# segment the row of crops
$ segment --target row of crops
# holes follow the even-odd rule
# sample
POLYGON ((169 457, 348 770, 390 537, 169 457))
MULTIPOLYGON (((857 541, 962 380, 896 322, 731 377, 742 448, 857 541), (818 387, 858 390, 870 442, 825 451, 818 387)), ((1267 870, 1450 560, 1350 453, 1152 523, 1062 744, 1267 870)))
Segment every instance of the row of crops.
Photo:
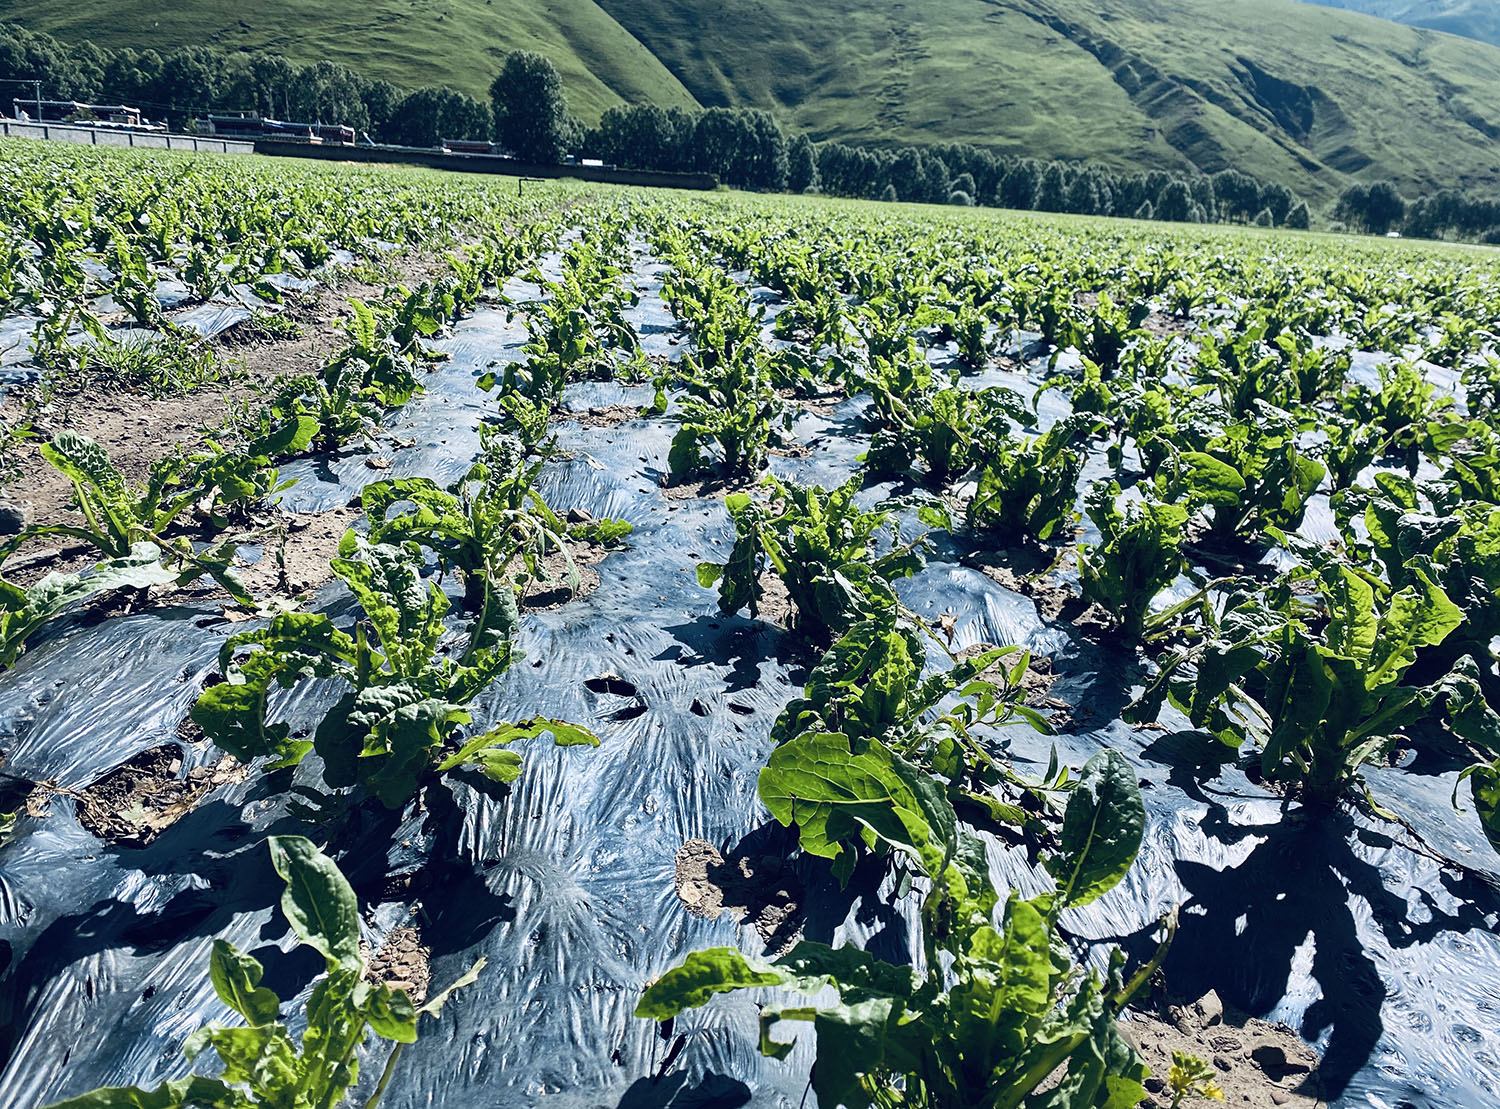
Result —
POLYGON ((89 549, 92 569, 2 585, 0 713, 16 797, 0 849, 4 1102, 27 1105, 218 1106, 665 1104, 684 1091, 705 1104, 1120 1106, 1220 1097, 1214 1065, 1187 1053, 1153 1078, 1129 1034, 1131 1008, 1214 989, 1254 1015, 1297 1021, 1324 1061, 1303 1092, 1347 1104, 1472 1104, 1500 1086, 1492 1019, 1500 800, 1500 535, 1495 268, 1490 254, 1281 236, 741 198, 552 189, 518 200, 489 186, 383 171, 146 159, 6 147, 0 313, 27 342, 22 374, 83 380, 130 328, 189 353, 208 343, 179 323, 183 305, 235 303, 270 321, 295 282, 338 283, 351 268, 414 251, 441 259, 437 277, 354 303, 336 348, 315 372, 285 377, 202 448, 170 450, 138 481, 77 428, 17 444, 72 483, 76 520, 34 522, 0 549, 6 562, 60 538, 89 549), (165 739, 177 744, 182 776, 232 766, 136 847, 98 841, 77 817, 93 784, 165 739), (686 913, 673 888, 674 854, 703 839, 801 891, 776 934, 686 913), (253 596, 239 572, 286 507, 329 509, 359 506, 316 597, 253 596), (379 951, 416 919, 441 990, 381 976, 379 951), (1458 967, 1482 988, 1455 997, 1458 967))

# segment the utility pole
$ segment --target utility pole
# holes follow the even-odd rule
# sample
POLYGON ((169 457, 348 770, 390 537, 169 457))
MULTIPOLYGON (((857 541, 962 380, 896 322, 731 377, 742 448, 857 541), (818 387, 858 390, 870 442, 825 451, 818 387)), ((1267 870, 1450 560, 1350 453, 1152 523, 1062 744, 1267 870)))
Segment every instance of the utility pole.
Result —
MULTIPOLYGON (((10 79, 0 80, 0 84, 9 84, 23 86, 30 83, 33 87, 34 95, 34 102, 37 114, 36 122, 41 122, 42 111, 41 80, 34 78, 10 79)), ((19 96, 15 102, 20 103, 19 96)))

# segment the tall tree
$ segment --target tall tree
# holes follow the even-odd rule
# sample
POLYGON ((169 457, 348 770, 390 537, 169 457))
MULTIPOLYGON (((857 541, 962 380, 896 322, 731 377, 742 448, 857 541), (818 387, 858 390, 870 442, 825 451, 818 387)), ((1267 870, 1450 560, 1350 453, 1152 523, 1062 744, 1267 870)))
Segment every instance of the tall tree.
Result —
POLYGON ((800 134, 793 140, 788 153, 788 169, 787 186, 790 191, 799 193, 819 186, 819 173, 818 164, 812 143, 805 134, 800 134))
POLYGON ((496 141, 523 160, 543 164, 555 164, 561 161, 570 129, 567 108, 560 75, 547 57, 536 52, 516 51, 508 55, 491 88, 496 141))

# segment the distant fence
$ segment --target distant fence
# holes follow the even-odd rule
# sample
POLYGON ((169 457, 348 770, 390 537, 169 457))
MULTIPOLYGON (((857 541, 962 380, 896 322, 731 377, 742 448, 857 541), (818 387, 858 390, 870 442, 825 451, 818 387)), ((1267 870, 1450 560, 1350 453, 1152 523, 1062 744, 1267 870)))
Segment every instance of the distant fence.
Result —
POLYGON ((43 123, 9 120, 0 120, 0 136, 61 141, 87 145, 163 149, 230 154, 249 154, 255 152, 253 143, 209 137, 93 128, 69 124, 43 123))
POLYGON ((710 190, 718 186, 718 177, 705 173, 673 173, 609 168, 594 166, 532 164, 498 156, 441 152, 422 148, 325 145, 262 139, 255 142, 255 153, 266 155, 377 163, 408 163, 449 171, 495 174, 519 177, 561 178, 649 187, 710 190))

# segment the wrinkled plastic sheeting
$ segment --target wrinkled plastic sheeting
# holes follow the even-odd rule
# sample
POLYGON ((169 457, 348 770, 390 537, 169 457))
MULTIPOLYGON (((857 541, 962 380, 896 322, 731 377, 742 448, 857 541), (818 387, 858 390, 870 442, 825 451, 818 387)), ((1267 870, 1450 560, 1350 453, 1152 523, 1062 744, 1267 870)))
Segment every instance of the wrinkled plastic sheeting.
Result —
MULTIPOLYGON (((721 503, 661 495, 672 421, 652 418, 601 428, 565 421, 542 484, 551 504, 632 521, 630 545, 602 562, 592 595, 526 617, 517 643, 523 656, 474 706, 476 727, 541 713, 588 724, 604 741, 597 750, 526 744, 524 774, 508 793, 461 771, 402 814, 332 806, 316 834, 336 854, 372 912, 367 927, 374 946, 419 903, 438 987, 483 955, 490 964, 406 1053, 383 1104, 444 1107, 809 1105, 810 1030, 783 1063, 759 1055, 758 1004, 790 999, 768 990, 722 998, 677 1020, 689 1043, 667 1077, 651 1080, 670 1046, 631 1012, 644 986, 691 950, 730 943, 761 951, 752 929, 687 915, 673 893, 674 853, 687 837, 703 837, 728 852, 785 855, 795 840, 767 821, 754 792, 776 714, 799 691, 806 667, 792 638, 757 620, 721 615, 693 566, 726 556, 734 532, 721 503), (411 877, 410 893, 391 893, 389 875, 411 877)), ((1119 942, 1144 957, 1157 919, 1173 905, 1185 905, 1168 970, 1179 991, 1217 990, 1227 1002, 1299 1028, 1325 1052, 1324 1074, 1344 1086, 1339 1106, 1465 1107, 1493 1103, 1500 1088, 1495 861, 1470 812, 1455 818, 1447 803, 1459 764, 1435 746, 1402 770, 1371 773, 1376 799, 1401 811, 1439 850, 1489 875, 1465 877, 1391 841, 1391 829, 1342 818, 1302 820, 1169 712, 1165 730, 1128 728, 1117 717, 1145 675, 1139 660, 1041 619, 1031 601, 940 555, 897 592, 925 617, 955 614, 952 648, 1008 642, 1051 656, 1075 731, 1051 738, 1014 726, 999 736, 1021 773, 1040 773, 1052 749, 1076 766, 1105 744, 1121 750, 1142 778, 1149 823, 1141 858, 1121 886, 1063 922, 1081 944, 1119 942)), ((0 853, 1 1104, 28 1107, 101 1084, 152 1082, 185 1072, 179 1046, 204 1020, 228 1018, 205 978, 210 938, 223 934, 267 964, 266 985, 304 1001, 318 962, 289 947, 262 838, 308 828, 288 814, 289 790, 316 785, 317 761, 221 789, 142 851, 104 847, 80 828, 66 792, 0 853)), ((212 610, 186 607, 47 629, 0 684, 8 772, 78 788, 142 750, 171 739, 225 637, 240 628, 212 610)), ((371 470, 361 454, 282 470, 302 478, 284 503, 299 510, 343 504, 372 479, 411 473, 450 481, 470 464, 486 404, 472 380, 519 353, 525 325, 482 310, 438 344, 452 356, 385 428, 387 469, 371 470)), ((895 900, 875 868, 863 865, 846 892, 814 860, 799 859, 806 938, 858 944, 888 959, 919 961, 916 897, 895 900)), ((820 441, 808 456, 773 461, 784 476, 840 480, 866 445, 854 400, 798 426, 820 441)), ((295 727, 312 726, 339 693, 329 682, 309 682, 277 700, 276 714, 295 727)), ((1047 882, 1018 852, 990 850, 996 881, 1031 895, 1047 882)), ((586 382, 568 389, 565 409, 640 401, 641 389, 586 382)), ((341 621, 353 615, 347 593, 330 586, 319 603, 341 621)), ((185 746, 188 767, 215 759, 210 749, 185 746)), ((381 1060, 366 1059, 365 1090, 381 1060)))

